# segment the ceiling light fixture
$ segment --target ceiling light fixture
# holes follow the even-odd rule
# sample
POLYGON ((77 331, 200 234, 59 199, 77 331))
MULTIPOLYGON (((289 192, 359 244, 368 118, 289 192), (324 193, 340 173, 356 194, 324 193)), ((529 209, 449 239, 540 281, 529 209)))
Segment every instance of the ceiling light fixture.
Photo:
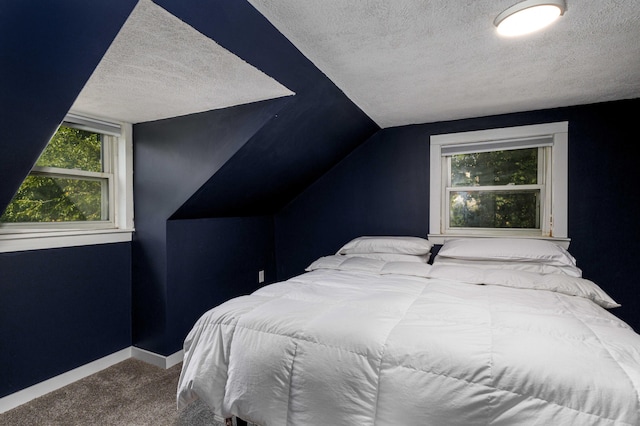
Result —
POLYGON ((564 0, 525 0, 510 7, 498 15, 494 21, 494 24, 497 28, 499 34, 507 36, 515 36, 529 33, 545 27, 553 22, 560 16, 564 14, 566 7, 564 0))

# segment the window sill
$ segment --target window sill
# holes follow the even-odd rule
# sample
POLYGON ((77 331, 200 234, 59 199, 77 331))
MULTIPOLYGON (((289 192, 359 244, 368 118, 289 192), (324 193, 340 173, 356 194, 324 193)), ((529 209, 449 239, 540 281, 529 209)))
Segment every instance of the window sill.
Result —
POLYGON ((34 250, 57 248, 125 242, 131 241, 132 237, 133 229, 94 229, 92 230, 69 230, 41 231, 18 233, 0 233, 0 253, 34 250))
POLYGON ((539 236, 513 235, 497 235, 493 236, 483 235, 471 235, 457 234, 453 235, 441 234, 428 234, 428 240, 434 244, 443 244, 447 240, 467 238, 527 238, 545 240, 553 242, 567 250, 570 243, 570 238, 547 237, 539 236))

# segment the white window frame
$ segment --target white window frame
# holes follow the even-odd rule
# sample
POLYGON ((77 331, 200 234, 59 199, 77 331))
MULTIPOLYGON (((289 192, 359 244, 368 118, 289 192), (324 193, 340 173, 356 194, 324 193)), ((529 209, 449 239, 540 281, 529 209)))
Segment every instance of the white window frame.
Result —
POLYGON ((550 239, 567 248, 570 241, 568 237, 568 122, 561 122, 466 132, 436 135, 430 137, 430 197, 429 240, 437 244, 441 244, 450 238, 496 237, 506 237, 550 239), (479 146, 491 146, 485 150, 500 150, 504 146, 517 147, 540 146, 538 141, 542 138, 548 140, 549 148, 540 148, 543 155, 541 160, 548 162, 545 166, 544 185, 541 195, 544 199, 541 214, 541 227, 539 231, 529 230, 503 229, 453 230, 446 227, 448 211, 447 192, 448 172, 446 151, 453 149, 464 150, 466 147, 475 152, 479 146))
POLYGON ((108 194, 113 194, 108 205, 108 220, 91 222, 33 223, 0 224, 0 252, 9 252, 100 244, 131 241, 134 229, 133 214, 133 164, 132 127, 131 123, 117 123, 111 120, 83 115, 70 112, 61 124, 71 123, 76 127, 105 134, 104 153, 104 163, 105 169, 103 173, 96 173, 46 167, 34 167, 31 172, 76 177, 93 177, 108 180, 108 194))

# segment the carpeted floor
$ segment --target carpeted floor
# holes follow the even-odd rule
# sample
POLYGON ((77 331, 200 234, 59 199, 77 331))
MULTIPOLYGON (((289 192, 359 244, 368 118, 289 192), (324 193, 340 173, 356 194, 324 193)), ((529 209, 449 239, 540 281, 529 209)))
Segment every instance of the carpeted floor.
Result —
POLYGON ((185 426, 220 425, 215 420, 212 413, 202 404, 194 404, 179 413, 176 407, 176 390, 182 363, 166 370, 134 359, 129 359, 88 377, 15 408, 0 415, 0 425, 22 426, 56 425, 73 426, 78 425, 141 426, 145 425, 162 426, 185 426))

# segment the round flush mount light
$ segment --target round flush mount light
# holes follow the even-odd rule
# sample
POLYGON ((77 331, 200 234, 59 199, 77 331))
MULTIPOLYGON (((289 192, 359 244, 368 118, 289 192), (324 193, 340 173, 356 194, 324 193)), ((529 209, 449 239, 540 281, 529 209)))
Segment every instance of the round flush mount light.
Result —
POLYGON ((515 36, 530 33, 545 27, 553 22, 560 16, 564 14, 566 7, 564 0, 525 0, 510 7, 498 15, 494 21, 496 27, 499 34, 507 36, 515 36))

